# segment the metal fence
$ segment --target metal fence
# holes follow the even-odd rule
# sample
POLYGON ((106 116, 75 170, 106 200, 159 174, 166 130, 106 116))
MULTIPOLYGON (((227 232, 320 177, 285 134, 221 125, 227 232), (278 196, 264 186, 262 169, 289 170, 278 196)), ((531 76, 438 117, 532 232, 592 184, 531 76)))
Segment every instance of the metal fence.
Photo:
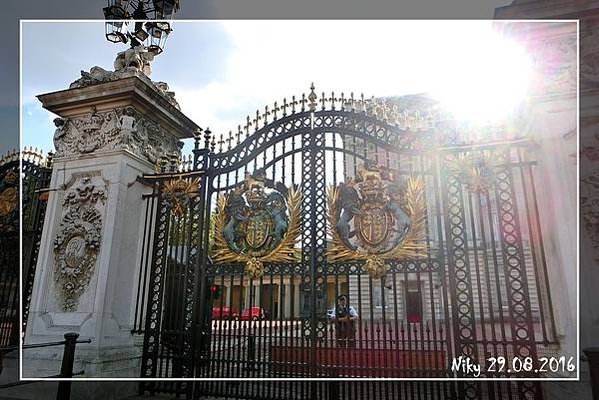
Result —
MULTIPOLYGON (((209 130, 195 140, 194 158, 182 166, 166 159, 158 173, 141 178, 151 189, 146 196, 146 223, 143 242, 134 333, 143 335, 142 377, 237 378, 341 378, 345 379, 467 377, 464 373, 450 370, 450 360, 461 355, 482 362, 489 356, 519 357, 547 355, 558 349, 534 180, 534 160, 530 158, 525 139, 475 145, 459 143, 436 123, 417 124, 417 117, 393 121, 372 102, 311 94, 258 115, 235 134, 216 140, 209 130), (281 260, 269 261, 260 253, 252 258, 235 251, 223 236, 224 223, 232 221, 232 196, 266 196, 265 192, 285 194, 294 191, 301 194, 297 243, 281 260), (410 242, 415 250, 388 256, 387 239, 379 241, 383 249, 357 250, 350 243, 340 247, 340 240, 356 241, 355 235, 399 236, 394 225, 402 213, 390 215, 363 201, 360 206, 385 227, 378 234, 376 223, 355 220, 349 225, 354 232, 343 239, 336 225, 333 193, 357 182, 374 182, 386 197, 392 185, 401 182, 397 203, 411 215, 410 226, 417 226, 415 207, 421 207, 422 235, 410 242), (407 193, 421 187, 421 204, 407 193), (338 251, 356 255, 355 259, 339 257, 338 251), (382 256, 384 274, 374 268, 382 256), (340 312, 353 309, 348 320, 340 312), (347 298, 341 307, 339 296, 347 298)), ((395 383, 253 383, 242 381, 235 383, 143 383, 141 391, 221 395, 235 394, 242 398, 296 398, 336 396, 339 392, 365 399, 378 390, 383 398, 402 398, 417 393, 435 398, 483 398, 491 393, 498 398, 542 398, 536 383, 395 383)), ((274 231, 261 232, 257 216, 244 232, 230 231, 251 241, 271 240, 274 231)), ((293 225, 291 196, 286 199, 288 227, 293 225)), ((486 377, 515 376, 504 371, 486 377)), ((250 212, 260 215, 259 205, 250 212)))
POLYGON ((10 346, 18 343, 19 338, 19 299, 21 295, 19 291, 19 256, 20 242, 19 211, 22 210, 23 268, 23 299, 24 321, 26 322, 31 291, 45 210, 45 201, 40 190, 49 186, 51 157, 44 157, 38 150, 27 149, 21 152, 12 151, 0 158, 0 241, 2 245, 0 249, 0 300, 0 347, 10 346), (19 208, 19 198, 22 190, 23 202, 19 208))

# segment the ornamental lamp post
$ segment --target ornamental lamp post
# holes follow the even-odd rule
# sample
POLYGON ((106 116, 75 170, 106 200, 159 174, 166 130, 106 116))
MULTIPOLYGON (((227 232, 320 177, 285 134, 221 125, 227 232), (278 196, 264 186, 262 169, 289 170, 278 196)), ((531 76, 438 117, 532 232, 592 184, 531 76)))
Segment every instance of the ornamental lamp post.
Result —
POLYGON ((155 55, 162 53, 168 36, 172 30, 170 24, 175 12, 180 9, 180 0, 107 0, 107 6, 103 8, 105 19, 105 35, 107 40, 114 43, 130 43, 130 47, 134 48, 141 45, 149 52, 155 55))

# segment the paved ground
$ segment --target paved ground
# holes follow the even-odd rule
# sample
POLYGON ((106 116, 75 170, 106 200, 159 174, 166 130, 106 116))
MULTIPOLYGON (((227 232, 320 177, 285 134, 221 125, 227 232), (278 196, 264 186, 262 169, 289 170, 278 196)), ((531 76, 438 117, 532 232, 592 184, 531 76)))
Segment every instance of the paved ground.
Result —
MULTIPOLYGON (((58 382, 37 382, 24 385, 15 386, 7 388, 0 388, 0 400, 55 400, 58 386, 58 382)), ((6 355, 4 361, 2 374, 0 374, 0 385, 18 382, 18 362, 17 353, 6 355)), ((162 400, 173 399, 173 396, 133 396, 125 398, 125 400, 162 400)), ((201 400, 224 400, 224 398, 207 397, 201 400)), ((75 386, 87 383, 74 383, 75 386)))
MULTIPOLYGON (((56 391, 58 386, 56 382, 37 382, 24 385, 15 386, 7 388, 0 388, 0 400, 22 400, 26 399, 37 400, 54 400, 56 396, 56 391)), ((14 352, 9 354, 4 358, 2 375, 0 373, 0 385, 18 382, 18 354, 14 352)))

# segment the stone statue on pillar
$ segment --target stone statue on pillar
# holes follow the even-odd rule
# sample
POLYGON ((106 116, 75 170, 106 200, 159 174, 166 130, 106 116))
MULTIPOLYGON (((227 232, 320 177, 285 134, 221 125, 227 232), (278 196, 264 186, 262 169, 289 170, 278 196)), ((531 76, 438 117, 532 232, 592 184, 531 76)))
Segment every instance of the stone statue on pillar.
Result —
POLYGON ((149 77, 151 74, 151 63, 154 58, 154 54, 150 52, 143 46, 137 46, 118 53, 113 64, 114 71, 108 71, 101 67, 97 66, 92 67, 89 72, 81 71, 81 77, 70 84, 69 88, 72 89, 82 88, 101 83, 119 80, 127 77, 136 76, 150 84, 170 103, 178 109, 181 108, 176 100, 174 92, 170 91, 167 83, 152 81, 149 77))

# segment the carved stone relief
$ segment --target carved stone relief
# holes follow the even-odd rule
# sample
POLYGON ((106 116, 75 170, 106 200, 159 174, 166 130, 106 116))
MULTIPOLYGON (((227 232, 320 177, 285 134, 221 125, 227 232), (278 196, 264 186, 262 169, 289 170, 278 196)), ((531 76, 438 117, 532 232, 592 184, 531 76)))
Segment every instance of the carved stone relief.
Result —
POLYGON ((599 31, 593 31, 591 32, 581 33, 580 46, 581 46, 580 53, 580 69, 581 87, 590 86, 597 86, 599 83, 599 31))
POLYGON ((550 38, 543 41, 535 45, 536 50, 533 56, 533 62, 538 73, 539 79, 536 83, 534 90, 545 94, 549 93, 575 91, 577 86, 577 39, 576 34, 572 35, 550 38))
POLYGON ((154 53, 150 52, 143 46, 137 46, 118 53, 113 65, 116 72, 117 71, 121 71, 127 68, 132 68, 142 72, 149 77, 151 73, 151 63, 154 58, 154 53))
POLYGON ((106 112, 99 113, 93 106, 87 116, 66 119, 56 118, 54 122, 57 128, 54 135, 55 157, 67 157, 90 153, 97 151, 122 150, 128 150, 141 157, 145 158, 154 164, 161 156, 179 154, 180 150, 178 139, 163 130, 159 124, 142 115, 131 107, 116 109, 106 112))
POLYGON ((599 161, 599 117, 592 117, 588 118, 581 118, 580 125, 581 130, 580 141, 580 149, 581 161, 593 163, 599 161))
POLYGON ((580 207, 581 223, 583 227, 582 233, 588 236, 595 251, 595 260, 599 263, 599 169, 597 168, 599 160, 599 117, 593 117, 589 118, 583 118, 580 123, 581 127, 581 148, 580 153, 581 171, 591 171, 582 176, 580 182, 580 207))
MULTIPOLYGON (((590 174, 585 177, 581 178, 580 193, 580 205, 581 217, 587 234, 596 252, 599 252, 599 170, 594 173, 590 174)), ((599 254, 596 253, 595 260, 599 262, 599 254)))
POLYGON ((54 257, 55 255, 54 278, 57 291, 58 303, 63 311, 72 312, 76 310, 81 296, 85 291, 94 272, 96 260, 100 250, 103 223, 102 208, 107 198, 107 186, 99 187, 92 183, 92 174, 86 174, 80 176, 76 185, 71 187, 67 192, 63 201, 63 216, 53 243, 54 257))

